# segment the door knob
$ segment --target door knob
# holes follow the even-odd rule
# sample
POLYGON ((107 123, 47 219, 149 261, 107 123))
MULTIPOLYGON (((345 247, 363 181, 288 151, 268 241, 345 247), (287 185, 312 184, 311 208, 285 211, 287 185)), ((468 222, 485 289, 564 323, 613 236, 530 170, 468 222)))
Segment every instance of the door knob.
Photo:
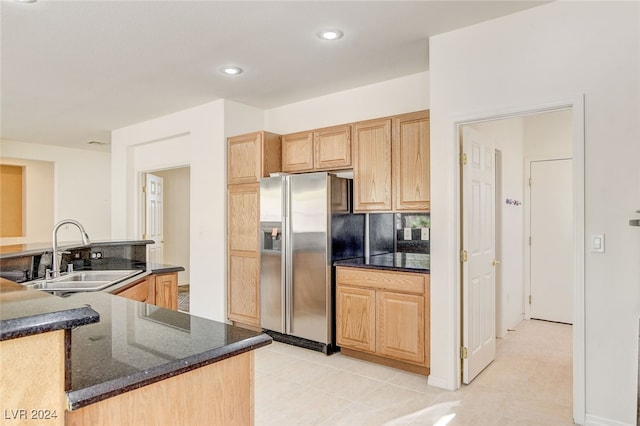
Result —
POLYGON ((500 261, 495 259, 493 259, 491 263, 492 263, 492 267, 493 265, 494 267, 499 264, 500 264, 500 261))

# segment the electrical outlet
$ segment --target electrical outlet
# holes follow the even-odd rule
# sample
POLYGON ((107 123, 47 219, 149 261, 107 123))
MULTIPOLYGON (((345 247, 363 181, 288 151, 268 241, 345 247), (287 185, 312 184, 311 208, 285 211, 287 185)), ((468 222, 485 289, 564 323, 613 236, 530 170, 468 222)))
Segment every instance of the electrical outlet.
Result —
POLYGON ((421 240, 427 241, 425 240, 430 240, 430 228, 421 228, 421 240))
POLYGON ((90 254, 90 258, 93 259, 102 259, 103 257, 103 253, 99 251, 95 252, 91 252, 90 254))
POLYGON ((404 228, 404 240, 412 240, 412 229, 410 228, 404 228))

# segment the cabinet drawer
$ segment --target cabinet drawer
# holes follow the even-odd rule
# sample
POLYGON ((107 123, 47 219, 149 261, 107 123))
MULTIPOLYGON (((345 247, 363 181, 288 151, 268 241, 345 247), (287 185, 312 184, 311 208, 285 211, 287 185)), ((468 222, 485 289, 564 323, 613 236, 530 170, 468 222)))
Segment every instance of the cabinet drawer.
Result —
POLYGON ((421 294, 425 294, 425 285, 430 277, 426 274, 398 272, 394 271, 374 271, 361 268, 337 267, 337 283, 343 285, 347 285, 412 293, 421 294))

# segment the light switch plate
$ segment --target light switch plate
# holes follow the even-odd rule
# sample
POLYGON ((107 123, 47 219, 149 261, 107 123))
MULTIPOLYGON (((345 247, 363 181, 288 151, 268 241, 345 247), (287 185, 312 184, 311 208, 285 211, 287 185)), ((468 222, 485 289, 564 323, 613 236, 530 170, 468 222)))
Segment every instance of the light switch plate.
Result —
POLYGON ((421 228, 421 240, 430 240, 430 228, 421 228))
POLYGON ((412 238, 412 229, 410 228, 404 228, 404 240, 411 240, 412 238))
POLYGON ((605 235, 603 234, 595 234, 591 236, 591 252, 596 253, 604 253, 605 251, 605 235))

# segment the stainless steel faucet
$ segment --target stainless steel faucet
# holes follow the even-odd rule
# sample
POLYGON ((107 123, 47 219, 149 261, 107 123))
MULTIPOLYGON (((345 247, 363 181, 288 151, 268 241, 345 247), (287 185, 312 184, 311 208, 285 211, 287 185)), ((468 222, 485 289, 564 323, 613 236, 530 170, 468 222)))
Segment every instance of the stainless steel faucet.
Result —
POLYGON ((81 233, 82 238, 83 246, 86 246, 90 244, 90 239, 84 228, 78 221, 71 219, 66 219, 59 222, 54 226, 52 234, 53 245, 52 264, 52 278, 57 278, 60 274, 60 269, 62 253, 58 254, 58 239, 57 234, 59 229, 63 226, 69 224, 75 225, 79 229, 81 233))

